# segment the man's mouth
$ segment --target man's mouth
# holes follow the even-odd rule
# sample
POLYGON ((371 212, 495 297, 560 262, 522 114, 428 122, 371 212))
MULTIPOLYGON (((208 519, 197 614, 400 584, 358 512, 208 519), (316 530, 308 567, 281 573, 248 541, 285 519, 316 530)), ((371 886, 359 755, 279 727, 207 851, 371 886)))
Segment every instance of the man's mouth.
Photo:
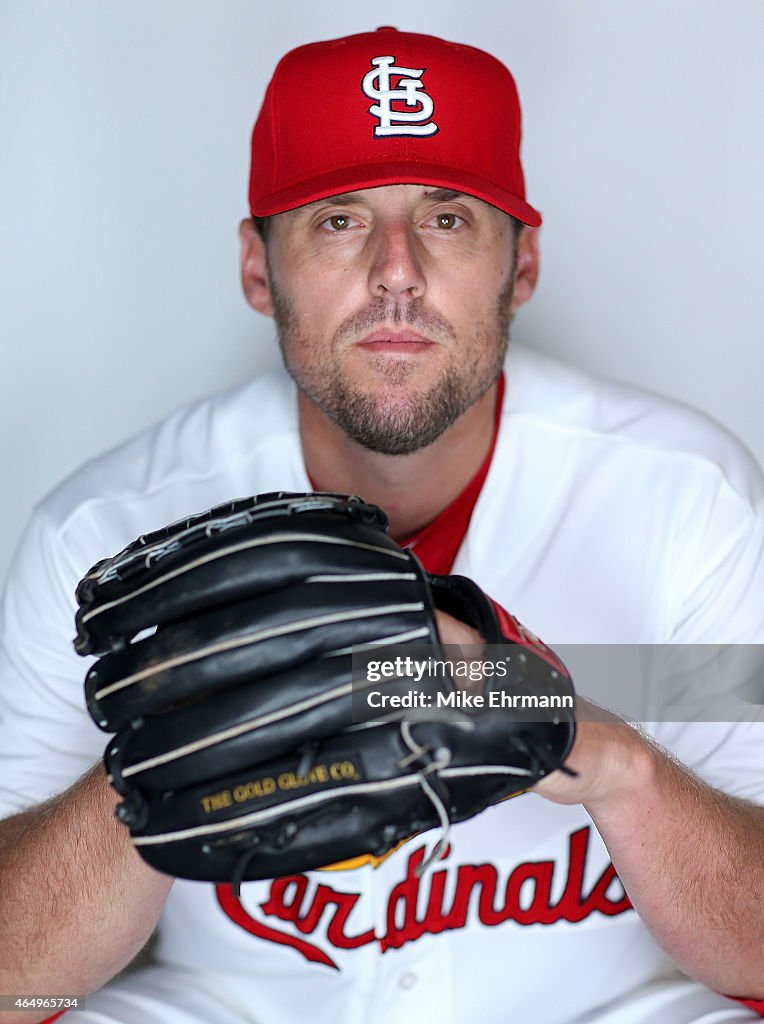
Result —
POLYGON ((397 355, 420 353, 433 346, 435 343, 414 331, 407 329, 379 328, 361 338, 356 344, 364 351, 397 355))

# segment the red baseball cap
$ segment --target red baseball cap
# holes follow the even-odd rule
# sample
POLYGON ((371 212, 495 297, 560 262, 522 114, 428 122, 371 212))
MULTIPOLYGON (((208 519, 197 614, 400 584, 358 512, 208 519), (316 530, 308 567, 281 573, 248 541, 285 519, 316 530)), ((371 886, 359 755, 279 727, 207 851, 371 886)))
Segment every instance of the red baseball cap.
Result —
POLYGON ((372 32, 302 46, 287 53, 277 65, 253 131, 249 198, 251 215, 264 218, 335 194, 378 186, 406 183, 445 187, 473 195, 532 226, 541 224, 541 215, 526 202, 523 170, 520 159, 521 113, 515 81, 505 65, 479 49, 384 26, 372 32))

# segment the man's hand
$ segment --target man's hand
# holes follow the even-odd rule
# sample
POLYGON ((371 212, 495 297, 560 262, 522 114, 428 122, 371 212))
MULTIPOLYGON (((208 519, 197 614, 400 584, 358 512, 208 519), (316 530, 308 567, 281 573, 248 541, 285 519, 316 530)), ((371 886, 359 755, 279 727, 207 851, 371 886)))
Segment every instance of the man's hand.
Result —
POLYGON ((576 700, 577 735, 566 763, 575 775, 556 771, 538 782, 533 790, 547 799, 560 804, 583 804, 591 811, 601 802, 620 798, 621 789, 628 790, 641 786, 643 772, 648 772, 656 751, 654 746, 635 728, 616 715, 577 695, 576 700))
POLYGON ((435 614, 438 632, 443 645, 452 645, 463 647, 483 649, 485 645, 485 641, 479 632, 474 628, 445 612, 437 610, 435 614))

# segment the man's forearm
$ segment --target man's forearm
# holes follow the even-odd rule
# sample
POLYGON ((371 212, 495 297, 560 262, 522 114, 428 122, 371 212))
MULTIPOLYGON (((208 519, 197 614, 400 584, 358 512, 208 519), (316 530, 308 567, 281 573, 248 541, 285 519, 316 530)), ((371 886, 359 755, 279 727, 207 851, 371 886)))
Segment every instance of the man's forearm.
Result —
MULTIPOLYGON (((153 871, 140 860, 130 842, 128 831, 113 817, 117 798, 99 764, 67 791, 45 804, 0 822, 0 994, 86 994, 97 989, 133 958, 151 935, 173 880, 153 871)), ((36 1018, 25 1012, 23 1019, 29 1024, 36 1018)), ((11 1021, 13 1017, 0 1013, 0 1021, 11 1021)))
POLYGON ((764 888, 764 809, 728 796, 708 786, 658 746, 614 716, 593 713, 601 721, 591 721, 585 713, 569 764, 580 772, 577 779, 551 776, 537 787, 541 794, 562 803, 582 802, 599 830, 633 905, 652 934, 686 973, 721 993, 764 999, 764 916, 761 911, 764 888))
POLYGON ((764 916, 761 911, 764 894, 764 809, 726 795, 706 785, 659 749, 645 741, 646 753, 639 761, 632 801, 601 801, 587 807, 607 846, 619 875, 644 923, 684 971, 719 992, 764 999, 764 916))

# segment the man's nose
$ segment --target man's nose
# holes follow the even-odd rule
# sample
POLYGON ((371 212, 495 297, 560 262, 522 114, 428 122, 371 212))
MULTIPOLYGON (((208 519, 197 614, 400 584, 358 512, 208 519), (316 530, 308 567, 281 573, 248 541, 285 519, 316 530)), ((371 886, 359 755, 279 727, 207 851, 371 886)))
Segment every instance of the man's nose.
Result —
POLYGON ((420 245, 413 230, 409 224, 393 221, 376 225, 371 242, 372 248, 369 275, 369 288, 374 297, 417 298, 424 294, 426 283, 422 265, 420 245))

